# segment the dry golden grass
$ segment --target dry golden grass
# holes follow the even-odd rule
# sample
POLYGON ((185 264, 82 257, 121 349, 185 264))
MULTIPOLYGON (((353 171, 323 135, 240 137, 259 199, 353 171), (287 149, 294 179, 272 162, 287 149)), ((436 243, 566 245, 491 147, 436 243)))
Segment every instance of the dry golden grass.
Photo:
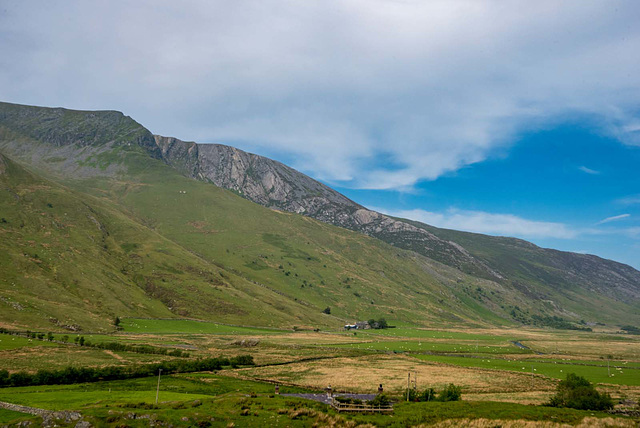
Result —
POLYGON ((463 398, 466 400, 475 401, 484 401, 505 402, 529 405, 540 405, 548 401, 554 392, 552 391, 521 391, 515 394, 511 392, 493 393, 466 393, 463 398))
POLYGON ((382 355, 378 354, 359 357, 341 357, 330 359, 289 364, 280 366, 258 367, 239 370, 234 373, 243 377, 285 382, 313 388, 325 388, 328 384, 338 390, 364 392, 373 392, 381 382, 384 386, 386 391, 398 394, 406 388, 408 372, 417 377, 419 388, 433 387, 440 388, 450 383, 462 386, 465 393, 498 393, 530 391, 552 391, 555 387, 554 383, 546 378, 535 377, 533 387, 531 385, 531 376, 513 372, 498 372, 490 370, 456 367, 420 361, 403 355, 382 355))
POLYGON ((583 419, 581 423, 577 425, 571 425, 545 421, 507 420, 483 419, 456 419, 448 420, 429 425, 420 425, 415 428, 424 428, 428 427, 439 428, 470 427, 468 428, 494 428, 498 427, 505 428, 633 428, 638 426, 634 421, 618 418, 602 418, 588 417, 583 419))

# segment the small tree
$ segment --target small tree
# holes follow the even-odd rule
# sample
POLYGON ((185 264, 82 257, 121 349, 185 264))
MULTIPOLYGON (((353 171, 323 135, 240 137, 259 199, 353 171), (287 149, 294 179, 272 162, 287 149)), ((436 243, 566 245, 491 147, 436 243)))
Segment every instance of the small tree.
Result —
POLYGON ((69 339, 69 336, 67 335, 63 335, 61 339, 63 343, 67 343, 69 339))
POLYGON ((54 335, 50 332, 48 332, 47 335, 47 340, 49 341, 53 341, 54 337, 54 335))
POLYGON ((114 325, 117 329, 120 325, 121 321, 119 317, 117 316, 116 316, 113 322, 114 325))
POLYGON ((573 373, 568 373, 566 379, 560 382, 558 385, 556 394, 552 397, 548 405, 555 407, 567 407, 582 410, 607 410, 613 408, 613 403, 609 394, 600 394, 586 378, 577 375, 573 373))
POLYGON ((330 307, 326 307, 322 312, 325 314, 331 314, 331 309, 330 307))

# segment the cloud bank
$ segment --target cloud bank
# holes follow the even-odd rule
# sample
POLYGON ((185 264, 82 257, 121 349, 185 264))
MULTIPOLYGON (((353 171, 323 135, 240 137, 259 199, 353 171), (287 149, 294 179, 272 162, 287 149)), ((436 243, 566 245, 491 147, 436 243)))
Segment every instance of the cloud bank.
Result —
POLYGON ((636 1, 571 1, 559 2, 336 0, 310 1, 275 0, 249 1, 79 1, 54 1, 6 2, 0 12, 0 100, 75 108, 123 110, 155 132, 203 142, 223 142, 261 153, 284 153, 293 166, 321 179, 349 187, 379 189, 408 189, 420 180, 430 180, 486 158, 495 150, 510 145, 520 133, 550 126, 566 120, 587 119, 597 130, 628 144, 640 145, 640 121, 637 117, 640 97, 640 25, 640 8, 636 1))

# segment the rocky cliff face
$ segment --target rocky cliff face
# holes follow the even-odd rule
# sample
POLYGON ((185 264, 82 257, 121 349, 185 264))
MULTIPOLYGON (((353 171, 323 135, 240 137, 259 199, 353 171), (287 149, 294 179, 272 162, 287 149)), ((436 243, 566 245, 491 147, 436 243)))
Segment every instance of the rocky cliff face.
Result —
POLYGON ((400 248, 409 249, 467 272, 491 279, 500 279, 501 275, 473 256, 460 245, 440 238, 429 231, 365 208, 325 185, 279 162, 228 146, 215 144, 199 144, 156 135, 155 140, 165 161, 189 177, 208 182, 233 191, 252 201, 268 207, 305 215, 321 221, 376 237, 400 248))

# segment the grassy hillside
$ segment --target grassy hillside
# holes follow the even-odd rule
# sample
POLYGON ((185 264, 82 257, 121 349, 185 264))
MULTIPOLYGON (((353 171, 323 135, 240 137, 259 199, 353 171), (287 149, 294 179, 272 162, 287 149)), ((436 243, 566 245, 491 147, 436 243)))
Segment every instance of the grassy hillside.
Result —
POLYGON ((5 311, 0 312, 0 322, 28 327, 33 325, 63 328, 106 329, 115 315, 131 317, 190 317, 234 324, 281 327, 338 328, 345 322, 384 317, 396 325, 507 324, 560 314, 569 318, 638 324, 640 317, 634 307, 620 302, 620 295, 584 288, 574 282, 557 283, 562 268, 551 271, 546 261, 521 249, 513 255, 493 241, 474 240, 472 234, 450 237, 447 231, 435 230, 444 239, 463 239, 474 255, 510 274, 510 280, 502 283, 474 277, 411 251, 402 250, 375 239, 299 215, 267 209, 208 183, 187 178, 163 162, 148 145, 151 134, 136 122, 116 112, 71 112, 61 109, 42 109, 0 103, 0 151, 5 153, 0 181, 0 235, 0 290, 5 311))
MULTIPOLYGON (((578 254, 542 248, 523 240, 436 228, 422 223, 404 220, 427 230, 443 239, 450 240, 464 246, 471 254, 494 268, 506 278, 504 285, 542 303, 549 314, 558 309, 568 318, 581 317, 586 320, 613 323, 618 323, 626 318, 633 323, 639 322, 637 315, 640 311, 640 288, 636 281, 637 271, 629 266, 592 255, 578 254)), ((518 317, 533 322, 529 314, 519 313, 518 317)))
POLYGON ((308 313, 305 307, 293 301, 283 300, 280 295, 261 287, 196 256, 101 201, 34 175, 2 156, 3 172, 0 176, 0 279, 2 311, 0 321, 26 328, 106 329, 115 316, 174 317, 182 316, 203 317, 231 323, 253 323, 261 325, 295 324, 301 321, 325 324, 322 314, 308 313))
MULTIPOLYGON (((444 322, 469 320, 503 322, 483 305, 468 299, 463 288, 487 287, 489 291, 495 284, 463 275, 456 271, 413 253, 396 249, 380 241, 301 216, 267 209, 214 186, 186 178, 160 162, 132 153, 128 160, 128 181, 117 181, 99 178, 72 182, 74 186, 124 208, 131 217, 201 258, 248 279, 260 286, 278 293, 285 300, 293 300, 318 313, 327 307, 331 308, 332 323, 384 316, 390 319, 409 323, 444 322)), ((498 305, 488 301, 486 305, 500 311, 498 305)))

